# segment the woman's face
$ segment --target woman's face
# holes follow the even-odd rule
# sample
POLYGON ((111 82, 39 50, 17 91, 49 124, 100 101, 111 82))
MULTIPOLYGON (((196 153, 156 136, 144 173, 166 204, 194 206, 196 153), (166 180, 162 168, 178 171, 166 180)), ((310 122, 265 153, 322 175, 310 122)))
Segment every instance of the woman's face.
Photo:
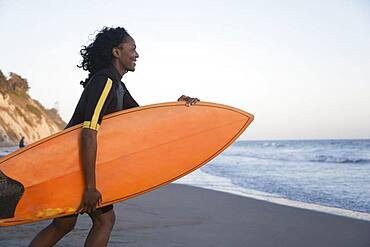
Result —
POLYGON ((135 42, 133 38, 129 36, 125 40, 125 41, 121 43, 118 47, 114 48, 114 49, 118 48, 117 52, 113 52, 113 56, 117 59, 121 67, 126 71, 135 71, 136 61, 139 56, 139 55, 136 50, 136 46, 135 42))

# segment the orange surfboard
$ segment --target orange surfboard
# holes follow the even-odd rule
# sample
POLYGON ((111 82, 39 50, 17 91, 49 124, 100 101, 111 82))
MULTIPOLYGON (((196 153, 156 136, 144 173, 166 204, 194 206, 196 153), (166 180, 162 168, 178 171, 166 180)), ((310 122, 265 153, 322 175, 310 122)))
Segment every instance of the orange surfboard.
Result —
MULTIPOLYGON (((253 120, 253 115, 238 109, 215 103, 200 102, 188 108, 183 102, 173 102, 144 106, 118 112, 105 116, 97 137, 98 141, 96 168, 96 176, 97 188, 102 194, 102 206, 128 199, 167 184, 189 173, 207 163, 234 142, 253 120)), ((73 214, 79 206, 83 190, 83 180, 81 168, 79 144, 81 125, 78 125, 43 139, 0 159, 0 226, 7 226, 28 223, 73 214)))

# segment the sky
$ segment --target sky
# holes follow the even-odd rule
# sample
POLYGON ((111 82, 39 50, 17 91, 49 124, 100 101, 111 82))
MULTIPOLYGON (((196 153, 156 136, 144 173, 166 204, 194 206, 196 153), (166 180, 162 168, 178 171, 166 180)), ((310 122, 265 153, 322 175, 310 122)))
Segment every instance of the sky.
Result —
POLYGON ((0 1, 0 70, 5 74, 16 72, 29 81, 31 96, 48 108, 57 107, 63 119, 68 122, 82 92, 79 82, 87 77, 87 73, 76 66, 81 60, 79 49, 92 41, 96 32, 105 26, 111 27, 124 26, 136 42, 139 57, 135 72, 126 74, 123 79, 130 92, 140 105, 174 101, 183 94, 199 98, 204 101, 220 103, 239 108, 253 114, 256 119, 240 138, 245 140, 274 139, 333 139, 370 138, 370 2, 366 0, 351 1, 347 0, 283 0, 279 1, 247 0, 208 0, 167 1, 163 0, 111 1, 0 1))

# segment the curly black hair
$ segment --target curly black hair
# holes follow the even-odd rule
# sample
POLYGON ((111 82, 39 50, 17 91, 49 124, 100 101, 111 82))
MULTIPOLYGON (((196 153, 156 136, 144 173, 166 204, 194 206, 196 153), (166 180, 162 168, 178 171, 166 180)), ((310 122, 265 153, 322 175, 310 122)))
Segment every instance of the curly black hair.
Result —
POLYGON ((80 83, 84 88, 92 75, 101 69, 109 67, 111 64, 113 56, 112 55, 112 49, 120 44, 126 40, 130 36, 126 30, 121 27, 111 28, 107 27, 103 27, 103 29, 99 31, 95 38, 93 42, 87 46, 83 46, 80 52, 83 59, 80 65, 76 65, 89 73, 88 77, 85 81, 81 81, 80 83))

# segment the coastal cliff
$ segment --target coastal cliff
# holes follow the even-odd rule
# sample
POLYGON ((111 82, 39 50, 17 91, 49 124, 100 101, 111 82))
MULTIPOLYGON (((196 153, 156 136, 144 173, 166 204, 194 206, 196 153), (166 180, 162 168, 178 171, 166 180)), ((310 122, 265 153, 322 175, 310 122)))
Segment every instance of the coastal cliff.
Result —
POLYGON ((15 73, 11 73, 7 79, 0 70, 0 146, 4 146, 17 145, 21 137, 24 136, 26 140, 26 144, 28 144, 55 133, 63 129, 66 124, 59 115, 55 108, 47 109, 40 104, 37 100, 31 98, 28 93, 29 87, 27 80, 15 73))

